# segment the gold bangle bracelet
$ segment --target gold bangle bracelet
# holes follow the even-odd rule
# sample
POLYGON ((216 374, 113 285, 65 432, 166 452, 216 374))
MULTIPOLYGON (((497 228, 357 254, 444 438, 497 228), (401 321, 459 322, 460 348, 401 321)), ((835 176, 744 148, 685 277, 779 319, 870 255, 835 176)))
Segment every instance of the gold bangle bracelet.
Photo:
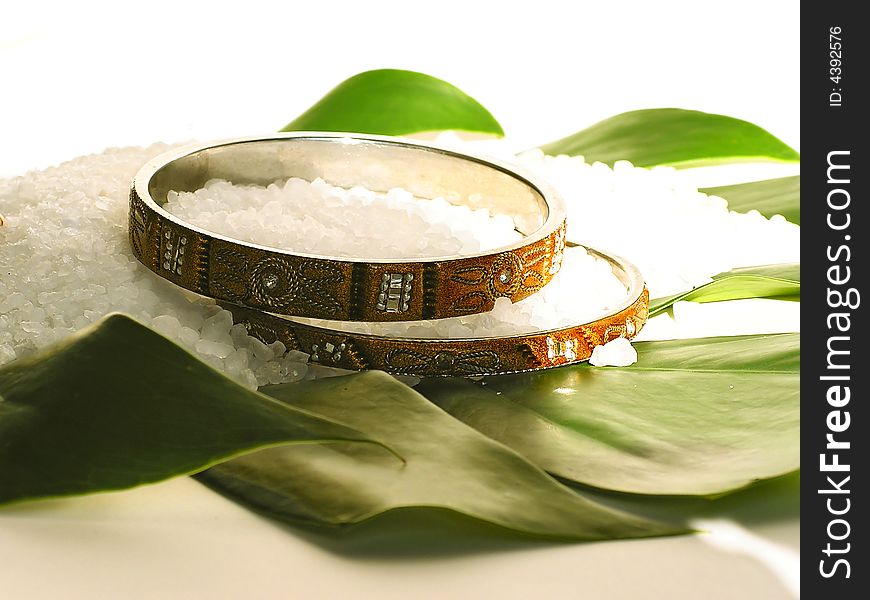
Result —
POLYGON ((648 317, 649 295, 639 271, 630 263, 588 248, 590 253, 609 262, 614 273, 627 288, 626 300, 612 312, 594 321, 556 329, 505 337, 462 339, 428 339, 392 338, 346 332, 299 323, 288 318, 253 310, 227 303, 220 304, 232 312, 236 323, 243 323, 251 335, 267 343, 279 340, 289 349, 300 350, 310 354, 309 362, 351 370, 379 369, 395 374, 423 377, 455 375, 490 375, 537 370, 580 362, 589 358, 594 347, 619 337, 632 338, 640 331, 648 317))
POLYGON ((565 208, 560 198, 547 186, 505 164, 415 141, 370 135, 296 132, 189 146, 160 155, 142 167, 134 179, 130 197, 129 232, 131 246, 137 259, 157 274, 182 287, 213 298, 272 313, 344 321, 410 321, 462 316, 491 310, 499 296, 518 301, 542 289, 560 268, 565 244, 565 208), (443 198, 449 202, 511 216, 524 239, 514 244, 472 256, 438 257, 422 260, 352 260, 276 249, 231 239, 183 222, 163 208, 168 191, 194 191, 215 177, 236 183, 265 185, 288 177, 321 178, 336 186, 360 185, 380 193, 399 186, 422 198, 443 198))

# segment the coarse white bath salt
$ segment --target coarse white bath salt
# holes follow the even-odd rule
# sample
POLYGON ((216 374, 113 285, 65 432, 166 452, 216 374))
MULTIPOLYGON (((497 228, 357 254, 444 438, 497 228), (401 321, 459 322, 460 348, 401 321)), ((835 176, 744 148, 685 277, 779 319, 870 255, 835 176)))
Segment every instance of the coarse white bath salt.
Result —
MULTIPOLYGON (((224 310, 157 277, 133 258, 127 242, 127 205, 130 181, 142 163, 171 147, 159 144, 146 148, 114 149, 0 182, 0 249, 0 365, 62 338, 114 310, 128 313, 197 354, 201 359, 249 387, 315 376, 304 353, 289 351, 278 342, 268 346, 251 337, 224 310)), ((553 158, 534 153, 521 156, 521 162, 556 185, 569 208, 569 238, 622 255, 640 267, 654 296, 685 290, 735 266, 798 260, 798 228, 782 220, 730 213, 723 202, 687 188, 670 169, 637 169, 621 162, 614 169, 573 158, 553 158)), ((357 187, 347 191, 319 181, 290 180, 251 190, 216 180, 197 193, 172 196, 170 210, 213 231, 250 241, 314 253, 366 257, 373 247, 393 258, 472 253, 510 243, 517 236, 508 220, 435 200, 418 200, 399 189, 382 196, 357 187), (287 194, 308 199, 291 205, 278 200, 287 194)), ((625 299, 625 290, 603 262, 576 248, 566 251, 562 271, 542 292, 514 305, 502 298, 491 313, 443 321, 353 325, 355 331, 417 337, 457 337, 506 335, 593 319, 625 299)))
POLYGON ((630 259, 643 273, 653 298, 675 294, 709 282, 712 276, 739 267, 800 261, 799 245, 800 227, 778 215, 768 219, 756 211, 741 213, 729 211, 726 200, 704 194, 685 182, 672 167, 636 168, 626 161, 617 161, 612 169, 603 163, 586 164, 581 157, 545 156, 539 150, 521 154, 521 164, 546 179, 567 198, 569 239, 605 249, 630 259))
POLYGON ((514 221, 506 215, 491 215, 487 209, 473 210, 466 206, 454 205, 441 198, 421 200, 399 187, 381 195, 362 187, 345 189, 318 179, 310 182, 298 177, 266 186, 238 185, 219 179, 208 181, 203 188, 194 192, 168 192, 164 208, 181 219, 207 230, 240 240, 280 249, 301 251, 311 254, 361 259, 423 258, 434 256, 468 255, 510 244, 523 238, 514 228, 514 221))
MULTIPOLYGON (((367 259, 409 258, 478 253, 510 244, 521 238, 511 217, 451 204, 442 199, 420 199, 399 188, 380 195, 362 188, 343 189, 318 180, 291 179, 267 186, 239 185, 215 179, 196 192, 169 192, 166 209, 187 222, 207 230, 247 242, 283 249, 322 255, 367 259)), ((594 258, 583 247, 566 249, 561 270, 547 287, 515 305, 507 298, 499 298, 494 309, 487 313, 429 321, 375 323, 359 322, 350 323, 304 318, 295 319, 313 325, 375 335, 422 338, 458 338, 511 335, 593 321, 627 301, 627 292, 606 261, 594 258)))
POLYGON ((598 346, 594 348, 588 362, 594 366, 629 366, 633 364, 637 361, 637 352, 627 339, 620 337, 598 346))

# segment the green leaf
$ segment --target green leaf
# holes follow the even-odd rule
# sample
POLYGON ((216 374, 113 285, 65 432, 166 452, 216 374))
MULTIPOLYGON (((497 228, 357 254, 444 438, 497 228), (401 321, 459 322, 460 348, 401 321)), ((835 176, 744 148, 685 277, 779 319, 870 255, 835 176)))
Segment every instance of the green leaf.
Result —
POLYGON ((540 147, 547 154, 583 155, 588 162, 600 161, 611 165, 618 160, 630 160, 635 166, 646 167, 665 165, 684 167, 754 160, 793 162, 799 161, 799 154, 767 131, 751 123, 730 117, 690 110, 666 108, 640 110, 623 113, 600 122, 575 134, 540 147))
MULTIPOLYGON (((0 503, 122 489, 197 471, 240 453, 276 444, 346 440, 370 441, 370 437, 339 423, 289 406, 239 386, 156 333, 123 315, 112 315, 60 343, 0 369, 0 503)), ((397 465, 402 462, 382 449, 397 465)))
POLYGON ((622 492, 667 495, 713 495, 732 491, 756 481, 788 473, 799 467, 799 334, 779 334, 636 343, 639 363, 627 368, 596 368, 585 364, 528 374, 487 377, 479 384, 460 379, 423 381, 417 389, 458 419, 512 448, 551 473, 589 486, 622 492))
POLYGON ((671 520, 677 518, 690 522, 701 520, 726 520, 742 524, 751 529, 761 523, 773 523, 787 519, 799 520, 800 514, 800 469, 781 476, 764 480, 730 494, 713 496, 658 496, 623 494, 583 487, 585 492, 611 505, 655 519, 671 520))
POLYGON ((478 102, 451 84, 425 74, 405 70, 381 69, 361 73, 342 82, 308 110, 284 127, 281 131, 331 131, 394 135, 402 135, 431 131, 458 130, 503 136, 504 132, 493 116, 478 102))
POLYGON ((800 224, 800 175, 788 177, 758 181, 733 185, 709 188, 698 190, 704 193, 721 197, 728 201, 729 209, 739 212, 746 212, 755 209, 768 218, 779 214, 795 224, 800 224))
POLYGON ((773 298, 795 300, 800 300, 800 266, 797 262, 762 266, 739 268, 714 276, 713 281, 683 293, 655 299, 650 302, 649 311, 650 316, 655 316, 679 301, 712 302, 741 299, 758 298, 773 298))
POLYGON ((269 394, 297 408, 339 419, 386 442, 407 460, 403 465, 381 450, 359 444, 276 448, 237 458, 196 476, 209 486, 268 515, 293 522, 340 527, 356 524, 400 510, 447 511, 528 535, 557 539, 588 540, 639 537, 678 533, 685 529, 640 519, 589 500, 567 489, 511 450, 451 418, 407 386, 379 371, 267 388, 269 394))

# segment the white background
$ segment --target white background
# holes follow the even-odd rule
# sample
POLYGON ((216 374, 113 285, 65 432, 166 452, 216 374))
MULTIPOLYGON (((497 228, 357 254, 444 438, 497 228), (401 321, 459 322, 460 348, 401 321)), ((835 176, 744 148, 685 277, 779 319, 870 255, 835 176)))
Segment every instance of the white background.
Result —
MULTIPOLYGON (((0 26, 0 176, 8 176, 113 146, 267 133, 279 129, 344 78, 367 69, 388 67, 418 70, 450 81, 486 105, 520 146, 546 142, 623 111, 651 107, 681 107, 722 113, 753 121, 799 150, 799 18, 797 2, 550 2, 327 2, 173 2, 53 3, 33 1, 3 6, 0 26)), ((791 487, 742 508, 744 530, 722 529, 717 535, 580 545, 438 551, 419 547, 407 557, 385 556, 377 535, 359 545, 321 542, 258 518, 187 479, 127 492, 0 510, 0 596, 12 598, 249 598, 310 597, 449 598, 536 597, 629 598, 788 598, 799 539, 791 487), (733 542, 738 554, 715 546, 733 542)))
POLYGON ((543 0, 484 2, 445 0, 430 3, 361 1, 209 2, 29 2, 3 5, 0 30, 0 175, 10 175, 109 147, 268 133, 282 127, 343 79, 364 70, 387 67, 412 69, 446 79, 476 98, 494 114, 509 135, 531 145, 557 139, 617 113, 638 108, 679 107, 722 113, 755 122, 799 150, 799 15, 796 1, 555 2, 543 0))

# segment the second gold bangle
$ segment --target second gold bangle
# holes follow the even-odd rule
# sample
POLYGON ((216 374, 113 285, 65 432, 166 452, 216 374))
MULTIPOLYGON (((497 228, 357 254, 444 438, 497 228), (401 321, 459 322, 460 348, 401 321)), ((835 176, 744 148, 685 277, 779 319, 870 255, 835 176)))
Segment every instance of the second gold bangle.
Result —
POLYGON ((395 374, 423 377, 461 375, 473 376, 523 372, 572 364, 588 359, 594 348, 619 337, 632 338, 642 329, 648 317, 649 294, 637 269, 626 261, 588 248, 589 253, 609 262, 614 273, 626 287, 626 300, 612 311, 593 321, 549 330, 512 336, 457 339, 421 339, 386 337, 348 332, 303 324, 287 318, 226 303, 221 305, 233 313, 235 322, 244 324, 251 335, 267 343, 279 340, 289 349, 310 353, 310 362, 350 370, 379 369, 395 374))

